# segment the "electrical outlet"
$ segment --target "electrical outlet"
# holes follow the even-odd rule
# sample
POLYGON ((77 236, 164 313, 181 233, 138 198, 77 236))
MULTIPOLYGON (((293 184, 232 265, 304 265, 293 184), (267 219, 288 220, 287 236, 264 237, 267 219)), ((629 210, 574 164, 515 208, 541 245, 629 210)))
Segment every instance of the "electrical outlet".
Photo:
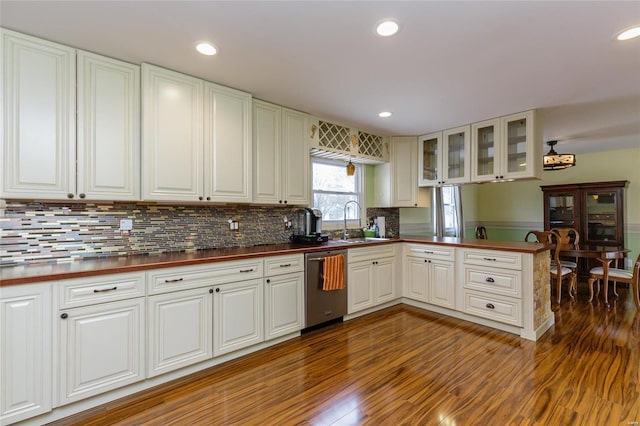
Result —
POLYGON ((240 222, 229 219, 231 220, 228 220, 229 228, 229 230, 239 230, 239 223, 240 222))
POLYGON ((133 221, 130 219, 121 219, 120 222, 120 232, 122 236, 127 236, 131 235, 131 232, 133 228, 133 221))

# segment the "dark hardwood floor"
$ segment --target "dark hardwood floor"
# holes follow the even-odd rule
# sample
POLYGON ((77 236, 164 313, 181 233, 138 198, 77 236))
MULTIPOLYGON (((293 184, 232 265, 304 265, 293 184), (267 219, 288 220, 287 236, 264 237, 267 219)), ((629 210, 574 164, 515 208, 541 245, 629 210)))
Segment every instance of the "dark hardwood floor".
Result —
POLYGON ((560 307, 554 305, 556 324, 536 343, 514 335, 401 305, 344 323, 333 325, 165 386, 114 402, 55 423, 61 425, 258 425, 521 425, 637 425, 640 420, 640 317, 626 288, 621 286, 618 298, 612 297, 609 309, 602 302, 587 303, 588 289, 580 287, 577 301, 571 301, 565 294, 560 307))

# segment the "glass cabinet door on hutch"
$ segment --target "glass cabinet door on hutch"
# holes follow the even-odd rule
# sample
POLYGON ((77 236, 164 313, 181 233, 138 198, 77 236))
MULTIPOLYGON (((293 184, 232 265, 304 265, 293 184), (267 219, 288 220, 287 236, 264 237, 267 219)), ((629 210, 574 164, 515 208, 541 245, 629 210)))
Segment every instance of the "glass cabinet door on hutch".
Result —
POLYGON ((545 196, 545 225, 545 229, 554 228, 579 228, 579 191, 566 190, 562 191, 552 192, 545 196))
POLYGON ((603 244, 623 240, 622 236, 618 235, 618 231, 622 229, 618 225, 618 211, 622 211, 618 206, 620 196, 618 190, 602 190, 595 189, 589 190, 585 193, 585 207, 587 227, 587 233, 584 240, 594 243, 603 244))

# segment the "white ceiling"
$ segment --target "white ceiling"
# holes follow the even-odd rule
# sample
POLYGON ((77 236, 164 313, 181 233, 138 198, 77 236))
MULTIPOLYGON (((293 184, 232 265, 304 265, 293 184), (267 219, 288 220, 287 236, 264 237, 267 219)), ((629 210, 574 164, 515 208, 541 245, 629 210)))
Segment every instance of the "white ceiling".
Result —
POLYGON ((558 152, 586 152, 640 146, 640 38, 624 43, 613 40, 618 31, 640 24, 640 1, 545 2, 377 1, 238 1, 226 2, 204 1, 0 1, 0 26, 134 63, 149 62, 249 92, 259 98, 384 135, 418 135, 533 108, 540 109, 544 119, 544 140, 559 139, 558 152), (402 30, 395 36, 385 39, 374 34, 375 22, 390 17, 399 21, 402 30), (221 50, 215 57, 204 57, 194 50, 195 41, 210 40, 221 50), (376 115, 385 109, 394 112, 392 118, 382 119, 376 115))

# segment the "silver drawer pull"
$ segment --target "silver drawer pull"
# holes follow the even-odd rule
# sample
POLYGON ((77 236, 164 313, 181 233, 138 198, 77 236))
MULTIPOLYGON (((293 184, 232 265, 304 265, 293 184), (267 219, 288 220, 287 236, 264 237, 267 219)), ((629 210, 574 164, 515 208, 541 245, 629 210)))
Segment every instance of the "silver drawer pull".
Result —
POLYGON ((495 309, 495 306, 493 304, 489 303, 487 303, 486 306, 486 308, 491 309, 495 309))
POLYGON ((491 277, 487 277, 485 280, 485 281, 490 283, 494 283, 496 281, 491 277))
POLYGON ((100 289, 94 289, 93 292, 95 293, 99 293, 113 291, 117 290, 118 287, 116 286, 112 287, 114 288, 100 289))
POLYGON ((281 264, 280 267, 282 268, 286 267, 290 267, 293 265, 289 263, 290 264, 281 264))
POLYGON ((497 261, 497 259, 495 258, 490 258, 484 257, 483 260, 490 261, 497 261))
POLYGON ((170 283, 183 281, 183 278, 179 278, 177 279, 165 280, 165 283, 170 283))
POLYGON ((251 269, 241 270, 238 272, 243 273, 253 272, 254 270, 252 267, 251 269))

